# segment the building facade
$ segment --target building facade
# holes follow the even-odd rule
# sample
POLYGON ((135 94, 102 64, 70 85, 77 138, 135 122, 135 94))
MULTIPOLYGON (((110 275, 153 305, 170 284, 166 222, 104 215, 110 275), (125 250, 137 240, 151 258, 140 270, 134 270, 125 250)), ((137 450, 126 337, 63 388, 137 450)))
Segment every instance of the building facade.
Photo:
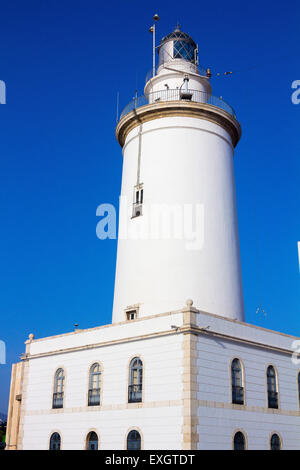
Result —
POLYGON ((123 152, 123 171, 115 291, 112 324, 39 339, 30 334, 22 360, 13 366, 8 417, 7 449, 193 449, 297 449, 300 445, 300 369, 292 358, 296 338, 244 323, 243 299, 233 162, 233 153, 242 132, 233 108, 212 94, 208 71, 203 70, 198 64, 198 47, 190 37, 177 28, 160 42, 158 68, 146 83, 144 97, 137 98, 124 109, 116 129, 116 135, 123 152), (196 230, 190 229, 191 212, 196 220, 196 230), (175 225, 175 236, 169 236, 175 225))
POLYGON ((139 431, 141 449, 234 449, 234 435, 240 432, 244 435, 246 449, 270 449, 272 435, 278 435, 282 449, 298 449, 300 444, 299 377, 300 368, 291 361, 293 337, 196 310, 189 302, 182 310, 118 323, 36 340, 30 338, 26 343, 26 352, 20 363, 14 366, 12 378, 7 449, 49 449, 52 434, 59 433, 61 449, 87 449, 90 432, 96 433, 99 449, 127 449, 127 439, 131 431, 139 431), (91 401, 91 367, 99 363, 100 376, 97 388, 99 401, 91 401), (131 376, 130 365, 135 358, 140 359, 142 366, 141 378, 131 376), (63 370, 63 385, 58 393, 54 381, 58 370, 63 370), (234 360, 240 361, 241 370, 235 377, 234 360), (271 365, 276 373, 274 379, 267 374, 271 365))

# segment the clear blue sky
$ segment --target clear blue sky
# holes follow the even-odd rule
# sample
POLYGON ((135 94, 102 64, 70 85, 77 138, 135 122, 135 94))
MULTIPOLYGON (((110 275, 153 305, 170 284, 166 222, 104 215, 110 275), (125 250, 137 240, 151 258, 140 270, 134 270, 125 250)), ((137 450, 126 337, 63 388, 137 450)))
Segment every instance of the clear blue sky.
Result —
POLYGON ((299 43, 300 2, 250 1, 223 1, 182 3, 178 1, 140 2, 136 0, 107 2, 92 0, 12 0, 0 4, 0 78, 7 84, 7 105, 0 105, 0 174, 1 228, 0 261, 1 317, 0 338, 7 344, 7 365, 0 365, 0 410, 6 413, 11 365, 24 350, 24 342, 31 332, 40 337, 71 331, 76 321, 83 328, 110 323, 112 307, 116 249, 116 241, 101 241, 96 238, 96 207, 104 201, 118 206, 121 178, 122 153, 115 139, 116 93, 120 92, 121 107, 130 102, 136 87, 142 95, 145 75, 152 65, 152 37, 148 31, 154 13, 159 13, 158 38, 171 32, 178 20, 199 45, 200 63, 214 72, 236 70, 235 75, 212 79, 213 93, 224 98, 233 106, 242 125, 243 135, 236 151, 235 164, 246 318, 247 322, 300 336, 299 281, 297 242, 300 238, 299 196, 300 150, 299 128, 300 107, 291 103, 291 82, 300 78, 299 43), (267 313, 266 317, 255 312, 259 302, 267 313))

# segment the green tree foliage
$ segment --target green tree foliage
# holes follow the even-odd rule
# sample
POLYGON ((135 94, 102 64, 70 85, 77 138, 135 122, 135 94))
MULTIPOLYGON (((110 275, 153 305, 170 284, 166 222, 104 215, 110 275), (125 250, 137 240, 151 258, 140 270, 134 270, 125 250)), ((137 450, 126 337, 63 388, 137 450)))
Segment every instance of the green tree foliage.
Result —
POLYGON ((0 419, 0 444, 5 442, 6 428, 7 424, 6 421, 1 421, 0 419))

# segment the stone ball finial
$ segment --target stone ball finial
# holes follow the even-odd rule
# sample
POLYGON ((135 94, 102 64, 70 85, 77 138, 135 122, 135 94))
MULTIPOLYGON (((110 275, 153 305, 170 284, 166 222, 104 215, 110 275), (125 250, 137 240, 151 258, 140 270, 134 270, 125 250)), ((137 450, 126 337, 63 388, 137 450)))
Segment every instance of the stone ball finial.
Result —
POLYGON ((30 336, 28 337, 30 342, 32 342, 34 338, 34 334, 32 333, 28 335, 30 336))
POLYGON ((193 300, 192 299, 188 299, 187 301, 186 299, 186 304, 188 307, 192 307, 193 303, 193 300))

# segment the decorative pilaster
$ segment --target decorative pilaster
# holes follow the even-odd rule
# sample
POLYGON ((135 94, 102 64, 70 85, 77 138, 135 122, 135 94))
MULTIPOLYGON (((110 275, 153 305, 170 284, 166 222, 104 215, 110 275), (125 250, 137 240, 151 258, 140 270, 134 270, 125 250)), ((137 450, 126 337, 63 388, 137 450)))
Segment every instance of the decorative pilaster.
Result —
POLYGON ((193 302, 189 299, 187 302, 187 308, 183 310, 184 317, 183 330, 183 373, 182 377, 183 385, 183 412, 182 441, 182 450, 197 450, 199 440, 198 429, 198 417, 197 394, 198 385, 197 384, 197 335, 191 331, 196 324, 196 315, 198 311, 192 307, 193 302))

